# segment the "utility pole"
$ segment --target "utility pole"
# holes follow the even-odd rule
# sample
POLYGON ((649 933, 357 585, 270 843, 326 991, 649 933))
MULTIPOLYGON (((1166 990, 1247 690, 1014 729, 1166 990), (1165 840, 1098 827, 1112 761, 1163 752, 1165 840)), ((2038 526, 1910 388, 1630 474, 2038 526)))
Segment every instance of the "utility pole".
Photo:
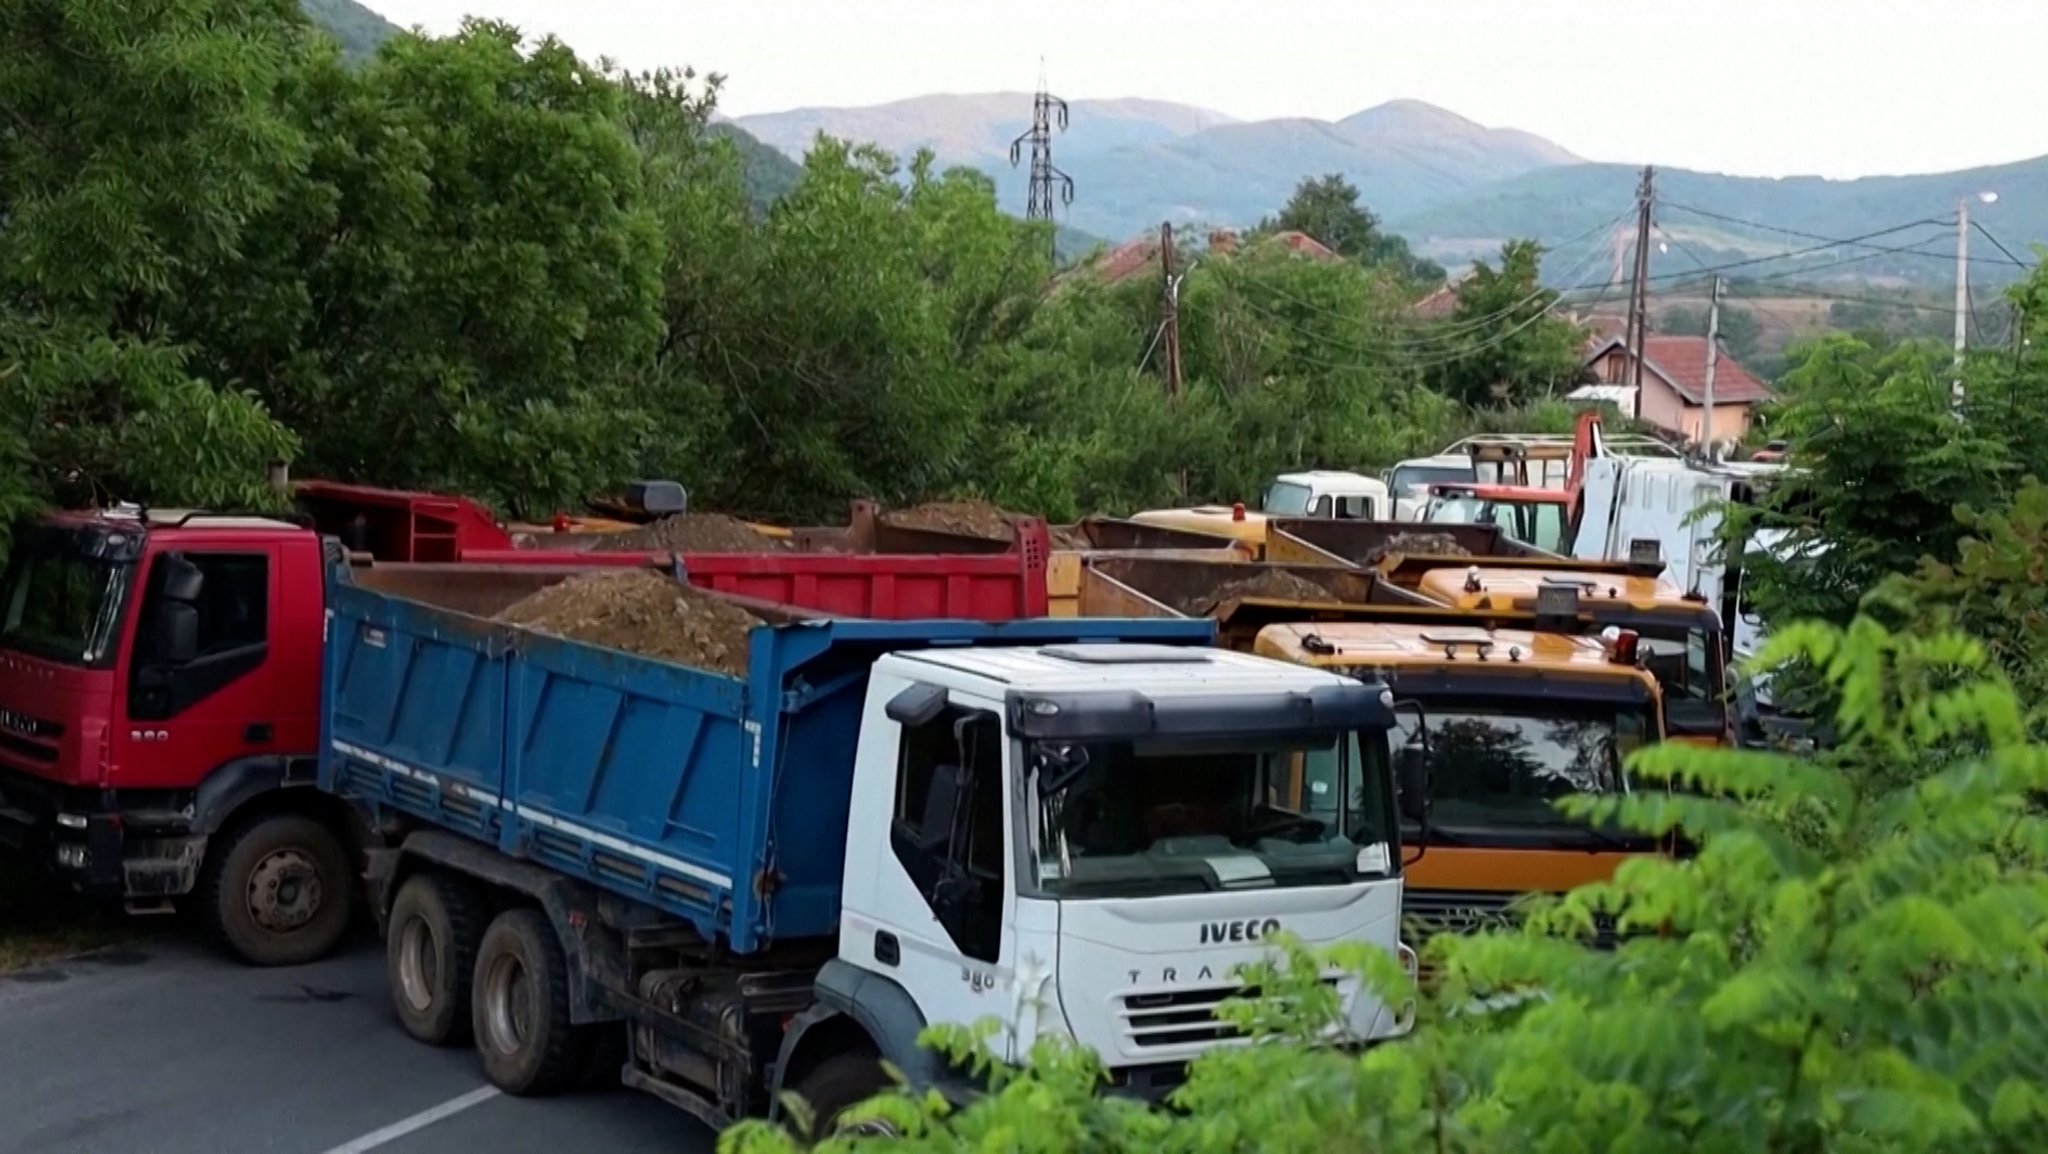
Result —
MULTIPOLYGON (((1070 122, 1067 102, 1047 92, 1042 69, 1039 86, 1035 95, 1031 128, 1012 141, 1010 159, 1013 167, 1021 162, 1025 146, 1029 145, 1030 161, 1026 220, 1054 222, 1054 186, 1058 184, 1060 203, 1070 205, 1074 198, 1074 181, 1052 163, 1051 141, 1055 130, 1064 131, 1070 122)), ((1057 264, 1057 243, 1052 240, 1053 261, 1057 264)))
POLYGON ((1962 368, 1965 352, 1969 308, 1968 285, 1968 240, 1970 228, 1968 198, 1959 198, 1957 205, 1958 218, 1956 252, 1954 345, 1955 375, 1952 384, 1952 403, 1960 408, 1964 395, 1962 368))
POLYGON ((1705 451, 1705 459, 1711 462, 1714 458, 1715 388, 1718 354, 1719 319, 1723 282, 1718 273, 1713 279, 1710 296, 1706 357, 1703 391, 1702 444, 1705 451))
POLYGON ((1166 393, 1169 399, 1179 401, 1182 383, 1181 347, 1178 326, 1178 291, 1181 283, 1174 270, 1174 246, 1171 222, 1162 222, 1160 236, 1160 252, 1163 278, 1162 329, 1166 353, 1166 393))
POLYGON ((1631 384, 1635 392, 1635 417, 1640 417, 1644 354, 1647 331, 1647 301, 1650 239, 1652 226, 1652 208, 1654 197, 1654 168, 1646 165, 1642 171, 1637 194, 1637 212, 1636 247, 1628 329, 1628 342, 1631 361, 1631 384))

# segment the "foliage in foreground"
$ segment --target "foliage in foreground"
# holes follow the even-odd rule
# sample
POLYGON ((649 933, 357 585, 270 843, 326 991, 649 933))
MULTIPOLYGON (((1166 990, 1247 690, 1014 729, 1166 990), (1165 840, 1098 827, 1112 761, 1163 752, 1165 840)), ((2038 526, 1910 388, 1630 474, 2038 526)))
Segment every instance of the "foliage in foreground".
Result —
MULTIPOLYGON (((1637 860, 1615 879, 1540 905, 1521 929, 1432 942, 1443 985, 1425 994, 1414 1037, 1355 1056, 1307 1044, 1330 1010, 1315 990, 1318 962, 1297 951, 1260 979, 1292 1007, 1261 1010, 1262 1043, 1203 1057, 1169 1113, 1093 1094, 1102 1072, 1091 1056, 1043 1041, 1039 1068, 1002 1078, 995 1093, 955 1112, 937 1102, 888 1097, 870 1105, 906 1127, 906 1138, 859 1147, 938 1151, 1426 1151, 1439 1152, 1607 1151, 2032 1152, 2048 1123, 2048 824, 2028 799, 2048 785, 2048 748, 2029 740, 2014 692, 1982 645, 1962 634, 1894 635, 1865 618, 1845 628, 1803 623, 1781 631, 1761 660, 1802 660, 1825 673, 1840 702, 1841 746, 1823 760, 1663 746, 1635 760, 1636 775, 1674 788, 1588 806, 1644 832, 1683 827, 1701 846, 1688 860, 1637 860), (1612 912, 1639 935, 1604 954, 1579 943, 1595 914, 1612 912)), ((796 1150, 789 1134, 753 1123, 727 1134, 720 1148, 738 1154, 796 1150)), ((1382 963, 1368 976, 1395 998, 1407 994, 1382 963)), ((933 1040, 961 1047, 964 1031, 948 1030, 933 1040)))

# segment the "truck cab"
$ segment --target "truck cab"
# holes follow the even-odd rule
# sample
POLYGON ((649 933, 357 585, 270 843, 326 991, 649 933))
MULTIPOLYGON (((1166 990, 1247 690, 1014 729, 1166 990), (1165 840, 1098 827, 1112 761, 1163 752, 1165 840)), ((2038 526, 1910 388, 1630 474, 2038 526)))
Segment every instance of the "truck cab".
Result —
MULTIPOLYGON (((1293 678, 1280 663, 1212 649, 1086 644, 1009 650, 947 649, 887 657, 873 672, 852 797, 839 960, 907 987, 930 1020, 968 1022, 991 1013, 1020 1026, 999 1043, 1004 1060, 1022 1063, 1038 1036, 1061 1032, 1094 1049, 1126 1081, 1178 1066, 1233 1034, 1213 1011, 1241 988, 1232 971, 1263 956, 1262 937, 1284 930, 1313 945, 1371 941, 1396 951, 1400 885, 1396 799, 1385 741, 1391 713, 1378 688, 1293 678), (950 905, 941 877, 965 871, 973 898, 950 905), (960 833, 948 833, 957 798, 965 798, 960 833)), ((1395 1014, 1349 976, 1335 977, 1355 1038, 1383 1038, 1401 1030, 1395 1014)))
POLYGON ((1639 638, 1643 665, 1660 687, 1659 701, 1663 727, 1671 740, 1713 747, 1733 741, 1729 704, 1730 686, 1722 621, 1703 597, 1686 593, 1670 581, 1641 573, 1603 571, 1597 562, 1580 571, 1567 560, 1550 567, 1458 563, 1447 558, 1442 566, 1425 569, 1413 577, 1413 589, 1432 602, 1471 611, 1498 610, 1537 611, 1546 591, 1571 591, 1581 611, 1603 626, 1626 630, 1639 638))
POLYGON ((1319 470, 1278 475, 1266 488, 1260 510, 1248 510, 1244 504, 1210 504, 1185 508, 1142 511, 1130 516, 1133 523, 1227 538, 1262 553, 1266 536, 1266 524, 1269 518, 1379 521, 1392 515, 1392 498, 1385 482, 1349 472, 1319 470))
POLYGON ((1255 649, 1260 655, 1385 682, 1398 700, 1419 704, 1430 738, 1426 747, 1413 740, 1395 754, 1396 763, 1423 761, 1430 805, 1426 822, 1404 814, 1406 934, 1412 945, 1432 935, 1503 923, 1512 900, 1533 892, 1559 892, 1607 878, 1629 857, 1662 852, 1660 840, 1587 824, 1558 811, 1553 802, 1565 796, 1622 794, 1636 788, 1624 766, 1630 752, 1665 738, 1658 681, 1638 666, 1634 637, 1617 630, 1601 638, 1443 622, 1421 625, 1369 621, 1270 625, 1261 632, 1255 649))
POLYGON ((1395 505, 1388 519, 1396 521, 1418 520, 1427 504, 1432 486, 1443 484, 1475 484, 1479 479, 1474 463, 1469 456, 1461 453, 1446 453, 1401 461, 1390 470, 1385 479, 1395 505))
POLYGON ((348 809, 308 787, 315 779, 324 567, 320 538, 295 524, 270 518, 130 508, 56 516, 20 529, 0 587, 0 848, 24 854, 82 892, 155 913, 189 898, 236 949, 270 961, 296 961, 324 953, 347 927, 348 809))
POLYGON ((1569 550, 1572 541, 1574 504, 1572 494, 1563 489, 1487 484, 1435 484, 1418 520, 1426 523, 1451 525, 1476 524, 1497 526, 1507 538, 1560 556, 1569 550))
POLYGON ((1260 511, 1269 516, 1328 518, 1352 520, 1380 520, 1391 515, 1390 491, 1386 482, 1349 471, 1313 470, 1277 475, 1262 495, 1260 511))

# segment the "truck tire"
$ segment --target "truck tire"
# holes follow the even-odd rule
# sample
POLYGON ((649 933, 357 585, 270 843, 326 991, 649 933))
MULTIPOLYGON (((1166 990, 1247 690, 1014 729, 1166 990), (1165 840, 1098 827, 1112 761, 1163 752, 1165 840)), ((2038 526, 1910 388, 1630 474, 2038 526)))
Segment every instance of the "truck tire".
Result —
POLYGON ((355 879, 346 850, 337 834, 316 820, 296 814, 275 814, 232 825, 210 845, 197 893, 203 924, 227 949, 249 964, 266 967, 300 965, 314 961, 334 950, 348 930, 354 907, 355 879))
POLYGON ((466 879, 444 872, 423 872, 404 881, 392 903, 386 936, 387 976, 394 1006, 402 1027, 411 1037, 434 1047, 468 1042, 472 1030, 471 989, 477 952, 483 932, 485 912, 481 897, 466 879))
POLYGON ((839 1134, 875 1136, 899 1136, 897 1130, 886 1122, 869 1122, 841 1129, 839 1119, 848 1110, 890 1089, 893 1083, 877 1057, 871 1054, 843 1053, 827 1058, 803 1076, 793 1090, 808 1106, 812 1115, 813 1137, 820 1140, 839 1134))
POLYGON ((485 931, 476 956, 471 998, 473 1032, 487 1079, 500 1090, 516 1096, 545 1096, 573 1087, 587 1054, 587 1036, 571 1025, 568 1001, 566 960, 551 922, 538 910, 520 908, 501 913, 485 931))

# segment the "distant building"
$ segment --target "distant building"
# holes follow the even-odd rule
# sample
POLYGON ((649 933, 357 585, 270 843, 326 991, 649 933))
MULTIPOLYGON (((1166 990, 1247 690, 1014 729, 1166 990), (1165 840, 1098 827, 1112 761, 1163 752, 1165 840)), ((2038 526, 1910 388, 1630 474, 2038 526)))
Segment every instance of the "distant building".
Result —
MULTIPOLYGON (((1703 438, 1704 389, 1708 343, 1703 336, 1649 334, 1644 343, 1641 393, 1632 397, 1615 387, 1633 385, 1633 356, 1624 338, 1617 336, 1595 337, 1584 363, 1599 383, 1582 387, 1570 395, 1573 399, 1602 400, 1633 404, 1631 416, 1696 442, 1703 438)), ((1717 360, 1711 433, 1716 440, 1739 439, 1748 432, 1756 407, 1772 398, 1769 388, 1723 350, 1717 360)))
MULTIPOLYGON (((1141 276, 1158 277, 1161 270, 1159 237, 1153 233, 1126 242, 1072 268, 1061 277, 1088 276, 1107 284, 1117 284, 1141 276)), ((1293 254, 1326 263, 1342 263, 1344 258, 1305 233, 1291 230, 1255 237, 1248 243, 1234 230, 1215 229, 1208 232, 1206 250, 1209 255, 1225 256, 1283 248, 1293 254)), ((1176 247, 1181 249, 1181 238, 1177 237, 1176 247)))

